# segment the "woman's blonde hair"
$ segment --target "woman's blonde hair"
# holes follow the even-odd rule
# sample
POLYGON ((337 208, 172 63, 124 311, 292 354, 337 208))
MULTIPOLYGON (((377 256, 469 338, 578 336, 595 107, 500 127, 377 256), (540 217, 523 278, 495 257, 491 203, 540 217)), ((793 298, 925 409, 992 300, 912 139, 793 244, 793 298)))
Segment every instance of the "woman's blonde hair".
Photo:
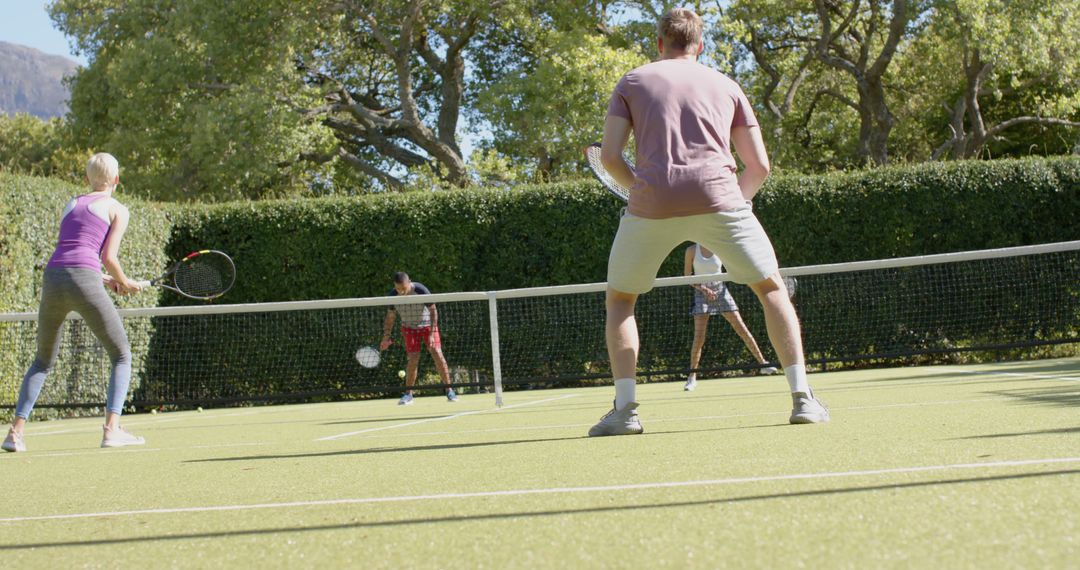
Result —
POLYGON ((113 185, 117 178, 119 172, 119 168, 117 159, 108 153, 97 153, 88 160, 86 167, 86 175, 92 188, 96 190, 113 185))
POLYGON ((671 48, 684 51, 698 46, 702 42, 704 22, 694 11, 684 8, 675 8, 666 12, 658 22, 658 35, 664 39, 666 45, 671 48))

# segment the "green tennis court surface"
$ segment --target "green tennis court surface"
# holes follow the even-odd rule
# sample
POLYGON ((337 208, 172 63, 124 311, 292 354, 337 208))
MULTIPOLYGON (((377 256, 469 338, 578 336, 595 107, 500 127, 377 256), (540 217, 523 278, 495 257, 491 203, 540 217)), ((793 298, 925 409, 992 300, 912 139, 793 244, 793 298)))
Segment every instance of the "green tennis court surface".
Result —
POLYGON ((440 397, 422 397, 411 407, 397 407, 394 400, 217 410, 131 416, 126 424, 150 443, 144 448, 99 450, 100 419, 31 423, 26 432, 30 453, 0 456, 5 491, 0 512, 0 554, 10 567, 165 567, 325 565, 372 568, 657 567, 1075 567, 1080 548, 1080 359, 814 374, 810 380, 832 410, 833 422, 818 426, 788 426, 789 399, 782 376, 699 382, 698 391, 685 394, 675 382, 638 387, 645 436, 588 439, 582 436, 610 406, 612 388, 508 392, 504 409, 495 410, 492 395, 466 395, 455 405, 440 397))

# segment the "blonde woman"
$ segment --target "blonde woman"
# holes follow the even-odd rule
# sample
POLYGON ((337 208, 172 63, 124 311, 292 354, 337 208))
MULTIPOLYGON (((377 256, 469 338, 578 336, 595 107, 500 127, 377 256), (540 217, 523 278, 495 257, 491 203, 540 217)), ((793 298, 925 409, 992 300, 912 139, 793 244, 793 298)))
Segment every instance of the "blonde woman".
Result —
POLYGON ((24 428, 47 377, 58 356, 62 326, 68 312, 77 312, 108 352, 112 366, 107 395, 106 414, 101 447, 115 447, 144 444, 144 439, 126 432, 119 423, 131 376, 131 355, 129 343, 117 310, 105 290, 106 285, 116 294, 128 294, 140 291, 140 285, 126 276, 119 262, 119 247, 129 221, 129 210, 112 197, 119 181, 117 160, 109 154, 99 153, 89 159, 86 169, 90 192, 70 200, 63 211, 57 245, 45 270, 38 314, 37 353, 22 382, 17 402, 14 422, 1 446, 7 452, 25 452, 24 428), (108 275, 100 273, 103 264, 108 275))

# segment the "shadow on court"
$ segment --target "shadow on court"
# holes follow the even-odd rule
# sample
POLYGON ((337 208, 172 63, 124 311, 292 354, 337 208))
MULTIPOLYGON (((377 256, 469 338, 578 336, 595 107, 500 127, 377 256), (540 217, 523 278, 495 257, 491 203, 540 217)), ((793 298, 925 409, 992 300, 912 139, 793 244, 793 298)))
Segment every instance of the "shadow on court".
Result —
MULTIPOLYGON (((928 373, 918 373, 919 367, 913 368, 912 375, 868 379, 859 381, 880 382, 890 382, 907 380, 942 379, 955 379, 971 377, 992 377, 1022 379, 1018 376, 1033 374, 1052 376, 1065 375, 1080 375, 1080 361, 1065 361, 1048 363, 1042 362, 1020 363, 1011 363, 1007 366, 969 370, 958 370, 967 367, 981 367, 980 363, 947 365, 943 371, 928 373)), ((1041 380, 1055 380, 1048 376, 1047 378, 1031 378, 1041 380)), ((842 374, 846 370, 828 371, 842 374)), ((886 372, 896 370, 886 368, 886 372)))
POLYGON ((483 447, 576 440, 586 438, 582 436, 539 439, 525 439, 490 442, 432 445, 405 447, 385 447, 312 453, 263 455, 214 458, 187 460, 183 463, 207 463, 241 461, 315 458, 336 457, 353 455, 444 450, 483 447))
MULTIPOLYGON (((569 437, 509 440, 485 442, 414 446, 408 447, 384 447, 310 453, 262 455, 227 457, 186 460, 182 463, 209 463, 256 460, 273 460, 336 457, 354 455, 444 450, 541 443, 590 439, 582 428, 582 435, 569 437)), ((750 426, 735 426, 682 430, 647 430, 641 437, 655 437, 667 435, 680 435, 690 433, 712 432, 728 430, 738 430, 791 427, 787 422, 750 426)), ((610 438, 596 438, 596 440, 604 440, 610 438)))
POLYGON ((1038 435, 1063 434, 1080 434, 1080 427, 1067 428, 1040 430, 1025 432, 1006 433, 992 434, 954 438, 959 440, 978 439, 988 439, 1001 438, 1018 437, 1038 435))
POLYGON ((0 551, 78 546, 105 546, 146 542, 191 540, 308 532, 466 522, 488 521, 536 517, 567 516, 642 510, 693 507, 810 497, 824 497, 847 494, 920 488, 1059 476, 1080 475, 1080 469, 1052 471, 983 477, 957 478, 934 481, 876 485, 784 493, 751 495, 718 499, 609 506, 537 511, 518 511, 507 513, 447 516, 443 517, 344 523, 312 526, 236 530, 108 539, 78 540, 0 545, 0 551))
POLYGON ((1034 405, 1055 406, 1070 408, 1080 407, 1080 383, 1073 383, 1072 385, 1026 389, 1007 390, 991 392, 993 394, 1017 400, 1023 403, 1034 405))

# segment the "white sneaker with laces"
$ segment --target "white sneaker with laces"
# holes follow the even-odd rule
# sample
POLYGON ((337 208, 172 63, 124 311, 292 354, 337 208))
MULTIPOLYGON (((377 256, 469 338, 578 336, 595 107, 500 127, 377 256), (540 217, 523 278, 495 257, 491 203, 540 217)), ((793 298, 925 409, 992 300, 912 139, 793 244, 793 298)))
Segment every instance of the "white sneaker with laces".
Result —
POLYGON ((405 394, 399 399, 398 404, 403 406, 408 405, 413 405, 413 396, 410 394, 405 394))
POLYGON ((688 377, 686 382, 684 386, 684 391, 695 391, 697 383, 696 380, 696 374, 690 374, 688 377))
POLYGON ((602 436, 621 435, 640 434, 644 432, 638 418, 637 410, 638 402, 629 402, 622 410, 617 410, 613 407, 600 421, 589 430, 588 435, 591 437, 602 436))
POLYGON ((11 428, 1 446, 4 451, 13 452, 25 452, 26 448, 21 433, 16 431, 14 428, 11 428))
POLYGON ((791 424, 811 424, 828 422, 830 418, 829 412, 826 404, 815 397, 812 392, 809 394, 801 392, 792 392, 793 408, 789 420, 791 424))
POLYGON ((778 368, 770 366, 763 368, 759 369, 759 375, 772 375, 778 373, 778 368))
POLYGON ((119 426, 114 429, 110 429, 107 425, 103 427, 103 436, 101 444, 101 448, 108 448, 141 445, 145 444, 145 438, 138 436, 126 431, 123 427, 119 426))

